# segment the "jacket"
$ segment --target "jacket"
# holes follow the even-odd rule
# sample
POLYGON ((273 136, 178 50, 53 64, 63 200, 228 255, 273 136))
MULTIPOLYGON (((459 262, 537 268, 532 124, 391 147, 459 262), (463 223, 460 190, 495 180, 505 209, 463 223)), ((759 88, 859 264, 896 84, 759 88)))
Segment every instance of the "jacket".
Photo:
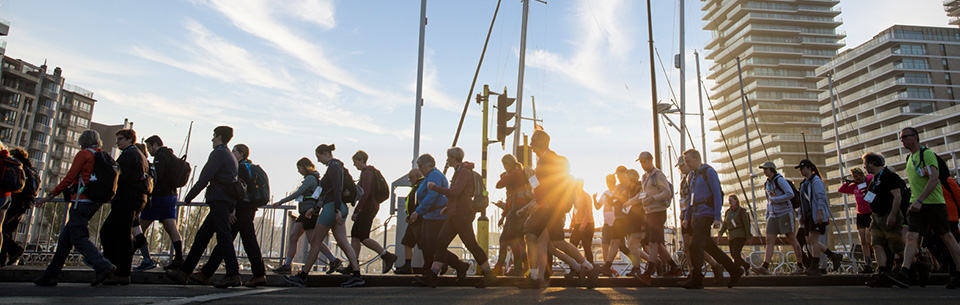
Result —
POLYGON ((437 185, 436 191, 448 198, 446 214, 451 215, 457 215, 465 213, 475 213, 472 208, 471 204, 476 188, 473 171, 474 163, 464 161, 456 170, 449 188, 437 185))
POLYGON ((690 204, 685 214, 685 219, 691 221, 695 218, 700 217, 710 217, 717 221, 721 221, 721 210, 723 205, 723 201, 719 179, 717 172, 710 165, 704 164, 697 170, 688 173, 691 193, 690 204), (714 206, 710 206, 703 201, 712 200, 714 206))
POLYGON ((429 190, 427 186, 430 181, 438 186, 445 187, 449 187, 449 184, 442 172, 434 167, 422 181, 417 191, 417 197, 420 201, 416 211, 421 218, 431 220, 444 220, 447 216, 439 213, 447 204, 449 198, 437 192, 429 190))
POLYGON ((768 205, 766 215, 768 219, 792 214, 794 210, 791 199, 799 195, 794 193, 792 188, 784 177, 778 173, 772 178, 768 178, 764 184, 766 197, 768 201, 768 205))
POLYGON ((323 190, 317 204, 322 206, 324 204, 332 202, 335 203, 335 210, 340 211, 344 208, 343 195, 343 191, 344 173, 346 170, 340 160, 334 158, 327 162, 327 168, 324 174, 320 180, 320 186, 323 190))
POLYGON ((656 168, 655 168, 649 172, 646 172, 643 176, 642 182, 643 190, 646 196, 644 203, 644 209, 647 214, 665 211, 669 208, 670 204, 669 198, 672 196, 672 190, 670 187, 669 182, 663 172, 656 168))
POLYGON ((188 203, 198 196, 200 191, 206 188, 205 199, 206 203, 215 202, 228 202, 235 203, 235 200, 229 197, 224 190, 223 184, 232 183, 238 181, 238 163, 235 157, 226 145, 222 144, 213 149, 208 158, 195 183, 183 200, 188 203))
POLYGON ((499 189, 506 188, 506 207, 503 209, 502 216, 506 217, 508 213, 514 213, 529 202, 529 196, 524 196, 523 193, 532 194, 526 175, 522 169, 517 168, 503 174, 500 179, 496 184, 496 188, 499 189))
POLYGON ((377 169, 370 165, 368 165, 361 170, 358 186, 364 190, 363 194, 358 199, 357 205, 354 213, 359 214, 364 211, 373 210, 370 213, 376 214, 380 207, 380 202, 374 202, 373 195, 376 182, 376 173, 377 169))
POLYGON ((120 153, 116 161, 119 168, 119 174, 117 178, 117 187, 116 194, 113 199, 114 203, 128 204, 140 208, 146 202, 148 193, 146 187, 148 181, 149 163, 143 153, 135 145, 131 145, 120 153))
POLYGON ((804 222, 818 224, 828 222, 831 214, 824 184, 818 175, 813 175, 802 182, 799 190, 801 198, 802 217, 804 217, 804 222))
POLYGON ((850 194, 854 195, 856 201, 857 213, 860 214, 865 214, 869 215, 872 212, 870 208, 870 203, 865 200, 864 199, 868 187, 871 183, 874 175, 866 174, 866 179, 863 184, 865 186, 861 189, 857 183, 845 182, 839 187, 838 192, 845 194, 850 194))
POLYGON ((171 187, 174 172, 173 164, 177 158, 171 149, 166 147, 160 147, 154 156, 153 166, 155 174, 153 196, 173 196, 177 195, 177 189, 172 187, 171 187))
MULTIPOLYGON (((81 182, 84 184, 88 183, 93 172, 94 164, 94 154, 85 148, 80 150, 75 157, 73 162, 65 177, 61 181, 50 193, 50 196, 56 196, 64 192, 69 188, 72 189, 70 200, 89 200, 84 194, 76 195, 76 188, 81 182)), ((98 147, 92 146, 86 148, 91 148, 97 152, 101 151, 98 147)))
POLYGON ((953 222, 958 222, 960 219, 958 216, 958 210, 960 210, 960 186, 954 178, 951 177, 947 179, 947 185, 940 184, 944 190, 944 194, 948 216, 948 221, 953 222))
POLYGON ((722 236, 726 232, 728 233, 729 239, 744 238, 751 238, 752 234, 750 230, 750 216, 742 206, 737 208, 730 208, 726 210, 724 217, 723 223, 720 229, 718 236, 722 236))

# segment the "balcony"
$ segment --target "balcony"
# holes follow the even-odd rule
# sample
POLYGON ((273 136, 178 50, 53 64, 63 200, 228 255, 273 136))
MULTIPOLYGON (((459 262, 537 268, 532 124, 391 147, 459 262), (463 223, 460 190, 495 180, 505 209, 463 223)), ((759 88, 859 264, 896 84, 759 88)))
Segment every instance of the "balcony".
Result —
POLYGON ((63 111, 70 111, 74 108, 73 107, 72 103, 66 102, 68 103, 61 103, 60 105, 60 109, 63 111))
POLYGON ((52 130, 52 128, 46 124, 36 123, 34 126, 34 130, 44 134, 50 135, 52 130))
POLYGON ((58 135, 54 138, 54 141, 59 142, 66 142, 67 138, 65 133, 62 133, 58 135))

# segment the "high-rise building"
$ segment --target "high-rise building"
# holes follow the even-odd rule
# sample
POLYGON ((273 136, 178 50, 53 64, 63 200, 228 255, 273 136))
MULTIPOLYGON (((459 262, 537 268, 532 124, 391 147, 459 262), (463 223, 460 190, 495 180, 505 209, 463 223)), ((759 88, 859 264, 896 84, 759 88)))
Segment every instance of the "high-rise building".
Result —
POLYGON ((949 17, 951 17, 948 24, 960 26, 960 0, 944 0, 943 3, 944 9, 949 17))
POLYGON ((738 0, 732 1, 702 0, 703 29, 711 32, 713 38, 705 47, 708 51, 705 59, 712 61, 706 78, 715 82, 709 94, 715 108, 720 127, 710 127, 714 131, 722 130, 734 162, 731 162, 721 138, 717 140, 711 162, 717 170, 726 193, 750 197, 755 193, 757 201, 746 198, 756 210, 761 233, 765 227, 764 218, 766 203, 763 185, 765 177, 756 167, 768 160, 776 163, 785 177, 799 183, 801 176, 793 167, 803 159, 810 159, 817 164, 823 164, 825 159, 820 116, 822 102, 818 97, 817 78, 813 70, 829 61, 844 44, 845 34, 836 31, 841 22, 837 0, 802 0, 788 1, 738 0), (746 116, 748 120, 750 142, 746 141, 739 74, 742 70, 742 89, 749 101, 746 116), (751 191, 747 151, 748 143, 751 150, 755 188, 751 191), (737 172, 746 190, 742 192, 737 172), (738 57, 742 66, 738 71, 737 62, 738 57))
MULTIPOLYGON (((952 80, 960 75, 960 28, 952 28, 893 25, 859 46, 845 51, 815 72, 820 79, 816 86, 824 91, 820 94, 823 138, 829 143, 825 145, 826 159, 824 180, 829 190, 837 190, 843 176, 849 177, 849 170, 854 167, 862 167, 861 156, 868 152, 878 153, 886 157, 886 164, 905 177, 905 160, 909 153, 899 141, 898 134, 905 126, 918 129, 921 143, 944 158, 955 174, 959 162, 957 158, 960 153, 960 92, 953 92, 959 88, 952 80), (836 134, 838 134, 844 172, 839 170, 840 160, 837 151, 836 134), (834 108, 831 101, 835 101, 838 133, 834 131, 834 108), (831 85, 828 75, 832 78, 833 96, 829 91, 831 85)), ((843 198, 833 192, 830 197, 834 207, 842 206, 843 198)), ((849 197, 849 214, 854 217, 853 198, 849 197)))
POLYGON ((0 86, 0 140, 9 146, 20 146, 27 150, 34 166, 41 174, 43 191, 50 191, 66 174, 75 154, 79 151, 77 140, 82 131, 89 128, 95 101, 92 92, 70 84, 66 84, 59 66, 49 75, 46 65, 37 66, 19 59, 15 59, 4 56, 2 60, 2 86, 0 86))

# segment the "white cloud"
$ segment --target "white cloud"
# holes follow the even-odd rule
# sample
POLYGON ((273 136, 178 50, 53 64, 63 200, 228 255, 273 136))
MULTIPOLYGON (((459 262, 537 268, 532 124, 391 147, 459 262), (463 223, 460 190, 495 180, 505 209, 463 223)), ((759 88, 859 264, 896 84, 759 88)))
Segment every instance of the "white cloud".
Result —
MULTIPOLYGON (((238 28, 248 33, 270 42, 273 46, 293 56, 303 62, 316 74, 331 81, 336 82, 353 89, 363 94, 381 97, 390 96, 385 93, 356 78, 353 74, 334 63, 330 58, 323 46, 311 42, 297 34, 281 22, 281 18, 292 17, 304 20, 303 14, 289 16, 289 11, 275 11, 275 2, 267 0, 211 0, 205 3, 224 15, 238 28)), ((312 19, 325 25, 328 29, 333 27, 334 20, 312 19)), ((324 10, 332 16, 332 4, 324 6, 330 10, 324 10)), ((324 7, 317 7, 316 10, 322 10, 324 7)))
POLYGON ((301 0, 288 3, 288 6, 284 6, 285 10, 285 13, 298 18, 301 20, 318 25, 326 29, 331 29, 336 26, 335 13, 335 8, 332 0, 301 0))
POLYGON ((276 66, 269 65, 256 58, 248 51, 219 37, 195 20, 187 20, 183 26, 188 30, 191 44, 177 47, 187 55, 169 55, 169 51, 163 52, 144 47, 134 47, 131 52, 137 56, 171 66, 192 73, 230 83, 245 83, 261 87, 279 89, 289 91, 295 90, 294 81, 284 68, 277 69, 276 66))
POLYGON ((100 89, 97 93, 99 102, 109 102, 155 117, 161 117, 168 120, 191 121, 195 120, 200 121, 226 123, 234 124, 243 120, 236 116, 226 113, 224 105, 232 104, 226 101, 203 99, 175 100, 149 93, 128 94, 108 89, 100 89))

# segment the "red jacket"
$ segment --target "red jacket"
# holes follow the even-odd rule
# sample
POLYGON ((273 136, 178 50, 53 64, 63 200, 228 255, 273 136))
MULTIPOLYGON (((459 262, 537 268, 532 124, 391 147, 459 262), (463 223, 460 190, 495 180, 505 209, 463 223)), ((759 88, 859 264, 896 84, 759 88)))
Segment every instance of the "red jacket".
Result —
POLYGON ((518 193, 525 190, 529 190, 529 186, 527 178, 523 170, 518 168, 503 174, 496 185, 496 189, 506 188, 507 197, 506 206, 503 211, 504 215, 513 209, 517 208, 517 204, 523 205, 528 202, 516 202, 518 193))
POLYGON ((469 162, 463 162, 454 174, 449 188, 445 188, 438 185, 434 190, 448 198, 446 215, 456 215, 462 213, 474 213, 471 204, 476 188, 473 173, 474 164, 469 162))
POLYGON ((958 185, 956 180, 952 177, 948 179, 948 185, 942 187, 944 188, 943 192, 946 203, 946 207, 948 212, 948 221, 952 222, 956 222, 960 221, 960 217, 958 217, 958 210, 960 210, 960 185, 958 185))
MULTIPOLYGON (((89 183, 90 178, 94 168, 94 154, 86 149, 82 149, 77 153, 71 166, 65 177, 63 179, 54 189, 50 194, 52 197, 58 195, 67 189, 76 185, 77 185, 81 178, 84 184, 89 183)), ((76 200, 78 195, 74 193, 70 200, 76 200)), ((79 200, 86 200, 87 198, 83 195, 79 195, 79 200)), ((102 151, 98 148, 92 148, 97 152, 102 151)))

